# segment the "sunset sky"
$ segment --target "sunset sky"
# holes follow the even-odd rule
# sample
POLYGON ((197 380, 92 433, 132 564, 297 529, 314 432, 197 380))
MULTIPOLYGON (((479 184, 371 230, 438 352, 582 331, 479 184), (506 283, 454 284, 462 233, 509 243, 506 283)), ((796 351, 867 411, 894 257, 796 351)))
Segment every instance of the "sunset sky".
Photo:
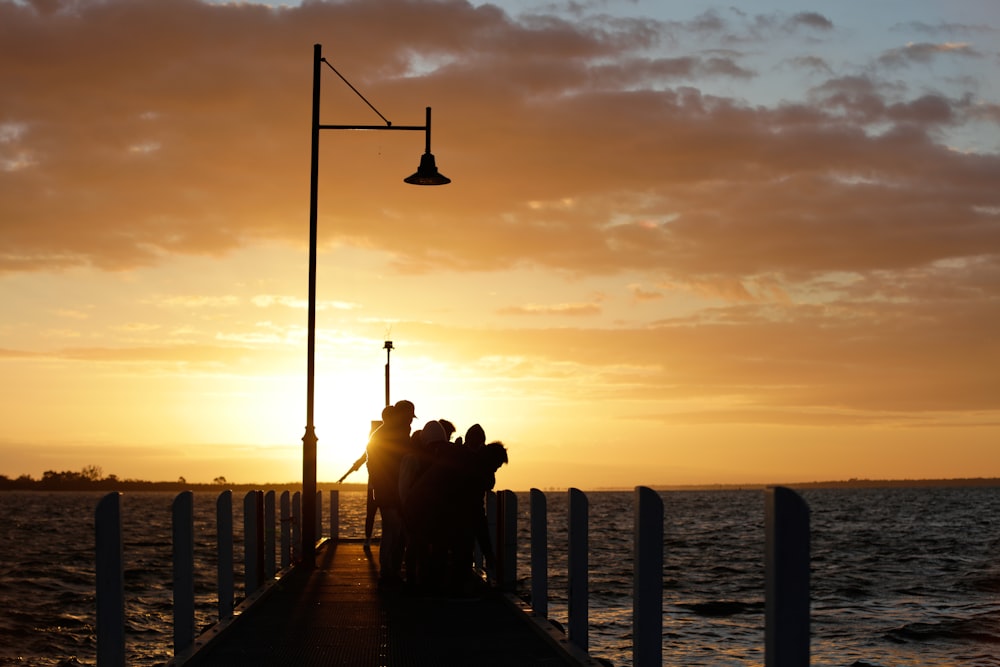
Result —
MULTIPOLYGON (((384 340, 392 338, 391 400, 412 399, 419 419, 449 418, 463 432, 476 421, 510 450, 497 485, 511 489, 1000 475, 1000 4, 994 0, 885 0, 837 3, 776 0, 716 4, 633 0, 476 1, 359 0, 273 4, 156 0, 0 0, 0 473, 12 477, 95 465, 122 478, 282 482, 300 479, 305 406, 310 111, 313 45, 395 125, 423 124, 425 106, 433 107, 433 152, 452 185, 424 189, 403 184, 424 151, 422 133, 323 131, 320 155, 316 428, 321 482, 336 480, 363 450, 369 425, 384 405, 384 340)), ((327 124, 376 124, 381 121, 331 70, 323 68, 322 119, 327 124)))

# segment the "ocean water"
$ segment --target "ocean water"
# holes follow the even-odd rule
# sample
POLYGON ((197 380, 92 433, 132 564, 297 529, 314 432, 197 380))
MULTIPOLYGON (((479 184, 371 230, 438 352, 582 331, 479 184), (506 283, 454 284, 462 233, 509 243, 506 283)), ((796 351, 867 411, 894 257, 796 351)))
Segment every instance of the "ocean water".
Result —
MULTIPOLYGON (((812 512, 812 664, 825 667, 1000 666, 1000 487, 803 490, 812 512)), ((759 491, 663 492, 665 515, 663 664, 682 666, 747 666, 763 664, 764 582, 764 495, 759 491)), ((6 612, 0 614, 0 665, 92 665, 96 659, 94 627, 94 508, 104 493, 2 492, 0 498, 0 599, 6 612)), ((170 660, 172 648, 170 509, 174 493, 128 493, 123 500, 128 664, 157 665, 170 660)), ((631 664, 632 492, 590 492, 590 653, 622 666, 631 664)), ((202 629, 215 622, 215 494, 195 494, 197 626, 202 629)), ((548 493, 550 617, 566 625, 566 492, 548 493)), ((341 530, 343 536, 360 537, 363 531, 363 494, 341 493, 341 530)), ((528 495, 520 494, 519 592, 529 590, 528 495)), ((234 497, 237 590, 240 595, 242 503, 234 497)))

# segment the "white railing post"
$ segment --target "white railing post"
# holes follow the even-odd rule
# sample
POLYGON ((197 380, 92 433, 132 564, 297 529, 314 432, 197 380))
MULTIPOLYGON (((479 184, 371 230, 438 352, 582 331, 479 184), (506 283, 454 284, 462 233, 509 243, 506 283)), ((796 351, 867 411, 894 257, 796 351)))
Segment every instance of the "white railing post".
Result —
POLYGON ((232 491, 227 489, 218 496, 216 504, 217 545, 218 616, 220 621, 231 618, 233 614, 235 597, 234 584, 232 491))
POLYGON ((339 541, 339 490, 334 489, 330 490, 329 509, 330 516, 329 519, 330 539, 334 542, 339 541))
POLYGON ((276 565, 275 554, 276 546, 275 523, 275 491, 269 490, 264 495, 263 517, 264 545, 264 576, 266 580, 273 579, 276 573, 276 565))
POLYGON ((95 511, 96 605, 97 667, 125 667, 126 661, 125 647, 124 568, 121 511, 121 493, 115 492, 106 495, 99 501, 95 511))
POLYGON ((586 495, 578 489, 570 487, 569 491, 568 534, 569 539, 568 560, 568 640, 586 653, 588 649, 589 603, 588 597, 589 593, 588 571, 589 567, 588 552, 588 501, 586 495))
POLYGON ((292 540, 291 536, 292 526, 292 520, 290 504, 290 494, 287 490, 282 492, 280 499, 281 552, 280 565, 281 569, 288 568, 291 564, 291 548, 292 540))
POLYGON ((262 515, 262 508, 259 499, 261 494, 257 491, 248 491, 244 498, 244 578, 245 596, 250 597, 259 587, 263 580, 262 515))
POLYGON ((174 654, 178 655, 192 645, 195 637, 194 600, 194 538, 193 495, 192 491, 183 491, 175 497, 172 507, 173 586, 173 620, 174 654))
POLYGON ((498 519, 502 522, 502 553, 496 553, 502 567, 502 579, 500 583, 502 590, 512 592, 516 589, 517 573, 517 510, 518 506, 516 494, 510 490, 504 490, 499 493, 503 512, 498 519))
POLYGON ((493 582, 498 582, 498 578, 499 574, 497 570, 499 566, 496 561, 498 561, 500 556, 499 551, 500 547, 498 543, 499 539, 497 514, 498 515, 497 507, 498 503, 497 493, 491 490, 486 493, 486 508, 488 533, 493 544, 491 545, 497 558, 492 564, 487 564, 486 571, 488 579, 493 582))
POLYGON ((658 493, 649 488, 640 486, 635 488, 634 555, 633 596, 633 667, 659 667, 662 663, 663 571, 663 526, 664 512, 662 499, 658 493))
POLYGON ((784 487, 773 487, 766 490, 765 534, 765 553, 766 596, 765 603, 765 667, 802 667, 810 664, 810 595, 809 591, 810 543, 809 507, 796 492, 784 487))
POLYGON ((548 618, 548 578, 547 574, 548 562, 547 537, 547 502, 544 492, 533 487, 530 491, 530 531, 531 549, 530 553, 531 571, 531 603, 534 613, 543 618, 548 618))
POLYGON ((295 492, 292 498, 292 552, 293 562, 297 564, 302 561, 302 539, 301 520, 302 516, 301 507, 301 492, 295 492))
POLYGON ((315 506, 315 525, 314 534, 317 544, 322 536, 322 516, 323 500, 321 491, 316 491, 314 502, 315 506))

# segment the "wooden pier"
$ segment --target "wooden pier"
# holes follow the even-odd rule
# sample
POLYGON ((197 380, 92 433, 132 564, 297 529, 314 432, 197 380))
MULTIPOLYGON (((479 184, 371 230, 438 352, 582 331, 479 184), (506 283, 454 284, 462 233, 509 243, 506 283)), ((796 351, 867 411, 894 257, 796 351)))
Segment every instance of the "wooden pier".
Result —
POLYGON ((317 553, 315 569, 293 568, 286 576, 271 584, 259 599, 227 625, 206 633, 191 649, 176 657, 171 665, 268 666, 274 665, 367 667, 470 666, 574 666, 602 664, 571 645, 546 621, 532 617, 505 595, 486 587, 471 597, 452 598, 380 592, 377 588, 377 546, 367 553, 360 541, 327 541, 317 553))

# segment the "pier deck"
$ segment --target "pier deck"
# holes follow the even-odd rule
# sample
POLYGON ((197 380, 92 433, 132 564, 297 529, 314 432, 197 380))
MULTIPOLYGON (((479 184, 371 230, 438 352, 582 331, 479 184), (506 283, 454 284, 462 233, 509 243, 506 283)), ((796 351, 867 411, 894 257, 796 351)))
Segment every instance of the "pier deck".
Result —
POLYGON ((368 555, 360 542, 329 542, 318 551, 316 569, 296 569, 274 585, 265 598, 252 606, 226 631, 186 661, 186 665, 272 666, 276 665, 368 667, 471 666, 564 666, 596 663, 564 650, 521 611, 512 607, 501 594, 487 590, 475 598, 416 597, 398 593, 387 594, 377 591, 377 546, 368 555))

